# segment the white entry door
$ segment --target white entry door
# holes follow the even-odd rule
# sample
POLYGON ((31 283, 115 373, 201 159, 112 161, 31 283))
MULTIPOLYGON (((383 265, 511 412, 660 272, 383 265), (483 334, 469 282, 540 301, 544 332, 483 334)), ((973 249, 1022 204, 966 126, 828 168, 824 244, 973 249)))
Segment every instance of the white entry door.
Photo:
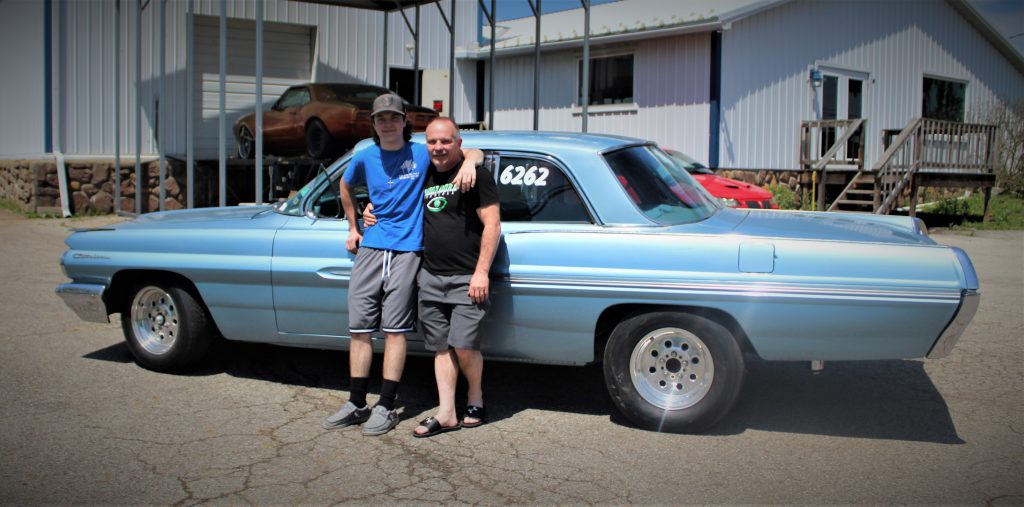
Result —
MULTIPOLYGON (((822 85, 818 96, 819 102, 818 106, 819 120, 842 120, 863 118, 863 112, 865 85, 869 74, 861 72, 820 67, 823 77, 822 85)), ((837 154, 838 159, 849 159, 856 158, 860 149, 861 135, 853 137, 837 154)), ((833 128, 822 128, 821 155, 825 152, 834 144, 837 132, 833 128)))

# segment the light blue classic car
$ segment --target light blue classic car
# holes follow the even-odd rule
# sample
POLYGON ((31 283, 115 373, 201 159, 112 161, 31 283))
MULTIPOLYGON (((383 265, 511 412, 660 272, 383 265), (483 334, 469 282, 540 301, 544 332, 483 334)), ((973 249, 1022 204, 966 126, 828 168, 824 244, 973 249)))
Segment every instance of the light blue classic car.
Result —
MULTIPOLYGON (((483 345, 487 359, 578 365, 603 361, 607 388, 620 411, 639 426, 666 431, 701 431, 717 422, 734 405, 744 380, 745 358, 813 361, 941 357, 948 354, 977 309, 980 285, 971 261, 961 249, 935 244, 919 221, 905 216, 725 209, 653 143, 622 137, 566 133, 494 132, 464 134, 464 146, 483 149, 500 193, 503 237, 492 270, 492 311, 486 320, 483 345)), ((272 206, 217 208, 154 213, 108 227, 73 232, 60 264, 71 281, 56 291, 85 321, 107 322, 109 314, 120 313, 124 334, 138 364, 158 371, 181 370, 201 361, 214 337, 292 346, 344 349, 348 347, 346 296, 353 256, 344 250, 348 224, 341 215, 336 183, 351 157, 350 152, 291 198, 272 206)), ((421 336, 411 334, 409 351, 423 352, 421 336)))

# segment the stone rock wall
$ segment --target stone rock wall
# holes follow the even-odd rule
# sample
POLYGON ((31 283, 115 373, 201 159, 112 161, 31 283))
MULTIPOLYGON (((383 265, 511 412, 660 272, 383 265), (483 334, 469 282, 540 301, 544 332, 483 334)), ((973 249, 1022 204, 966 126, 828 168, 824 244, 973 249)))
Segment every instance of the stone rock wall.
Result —
MULTIPOLYGON (((61 212, 61 206, 57 163, 53 160, 32 161, 24 160, 0 161, 0 198, 19 206, 23 211, 44 214, 61 212)), ((115 212, 115 164, 109 161, 95 162, 74 161, 66 163, 69 203, 72 214, 98 213, 102 214, 115 212)), ((169 210, 185 208, 186 196, 184 163, 174 160, 167 160, 167 172, 164 182, 166 190, 163 209, 169 210)), ((160 209, 159 188, 159 160, 142 164, 142 171, 146 181, 142 194, 142 212, 155 211, 160 209)), ((120 184, 121 201, 120 206, 121 211, 136 212, 136 178, 134 164, 122 162, 120 184)))
POLYGON ((756 185, 765 188, 775 185, 791 190, 793 194, 793 207, 798 208, 803 204, 802 197, 806 192, 810 200, 811 186, 811 173, 807 171, 783 171, 722 169, 717 171, 716 175, 756 185))

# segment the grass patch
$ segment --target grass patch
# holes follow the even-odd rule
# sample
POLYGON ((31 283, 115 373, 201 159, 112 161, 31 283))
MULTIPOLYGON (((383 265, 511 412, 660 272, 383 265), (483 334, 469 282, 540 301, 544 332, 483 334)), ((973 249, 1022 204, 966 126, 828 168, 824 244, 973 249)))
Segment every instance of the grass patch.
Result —
POLYGON ((1019 230, 1024 229, 1024 199, 1006 194, 994 195, 990 203, 990 222, 982 222, 984 198, 982 193, 976 192, 966 199, 962 200, 966 208, 965 221, 953 227, 981 230, 1019 230))
POLYGON ((1007 194, 994 195, 990 203, 990 222, 983 222, 984 197, 981 192, 975 192, 967 197, 941 199, 926 211, 920 211, 916 214, 930 227, 948 227, 955 230, 1024 230, 1024 199, 1007 194))
MULTIPOLYGON (((48 213, 26 212, 16 203, 12 201, 4 199, 0 199, 0 209, 4 209, 21 216, 32 219, 64 218, 60 212, 53 213, 48 213)), ((111 215, 111 213, 104 213, 92 210, 76 213, 71 216, 66 218, 70 220, 85 218, 111 215)))
POLYGON ((21 216, 28 218, 60 218, 59 214, 28 212, 24 211, 18 204, 12 201, 4 199, 0 199, 0 209, 4 209, 21 216))

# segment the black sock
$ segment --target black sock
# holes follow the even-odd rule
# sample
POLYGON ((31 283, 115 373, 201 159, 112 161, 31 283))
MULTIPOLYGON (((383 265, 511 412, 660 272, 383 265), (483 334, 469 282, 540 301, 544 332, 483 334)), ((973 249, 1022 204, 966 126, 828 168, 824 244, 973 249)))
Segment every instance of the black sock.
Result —
POLYGON ((380 398, 377 404, 385 408, 390 411, 394 409, 395 399, 396 401, 399 382, 385 379, 382 381, 380 398))
POLYGON ((350 384, 350 396, 349 401, 360 408, 367 405, 366 397, 368 384, 368 377, 352 377, 350 384))

